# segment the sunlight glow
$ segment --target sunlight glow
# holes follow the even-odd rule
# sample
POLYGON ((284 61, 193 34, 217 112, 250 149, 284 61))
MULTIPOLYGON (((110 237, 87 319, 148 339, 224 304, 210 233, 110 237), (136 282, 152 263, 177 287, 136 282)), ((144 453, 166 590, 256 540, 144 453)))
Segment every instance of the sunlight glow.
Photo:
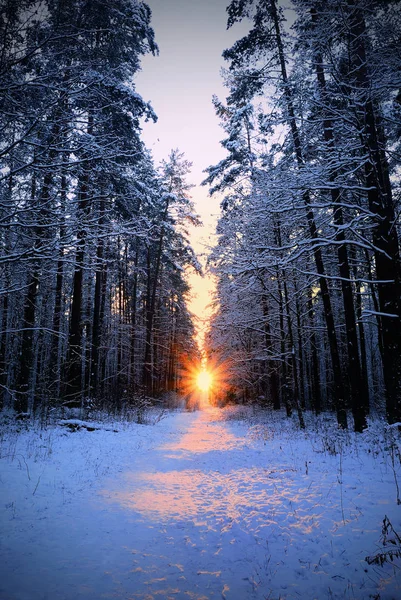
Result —
POLYGON ((212 377, 210 373, 204 370, 203 370, 198 373, 197 378, 197 385, 200 390, 204 392, 206 392, 210 389, 212 382, 212 377))

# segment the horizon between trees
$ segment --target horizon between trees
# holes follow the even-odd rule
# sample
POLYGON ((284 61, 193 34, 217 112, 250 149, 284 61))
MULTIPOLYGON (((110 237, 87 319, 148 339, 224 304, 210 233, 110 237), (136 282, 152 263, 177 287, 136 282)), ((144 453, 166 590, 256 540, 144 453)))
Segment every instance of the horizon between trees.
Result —
MULTIPOLYGON (((366 0, 292 1, 291 26, 285 20, 286 13, 278 0, 233 0, 227 8, 229 26, 246 19, 250 33, 225 51, 227 98, 212 100, 226 136, 222 142, 228 157, 206 171, 211 193, 223 192, 217 244, 211 251, 207 267, 217 280, 213 314, 203 350, 214 381, 213 401, 256 401, 268 407, 296 413, 304 428, 303 410, 334 410, 340 427, 347 428, 350 408, 356 432, 366 429, 368 413, 385 414, 389 423, 401 422, 401 269, 399 243, 401 94, 400 67, 400 5, 396 2, 366 0)), ((157 119, 150 105, 136 92, 135 81, 142 54, 158 52, 148 5, 138 0, 91 1, 71 0, 1 0, 1 178, 0 404, 5 410, 46 415, 55 408, 91 405, 116 412, 145 398, 187 390, 186 373, 204 364, 195 340, 195 322, 185 303, 190 290, 185 275, 187 269, 201 270, 186 231, 187 224, 199 224, 187 179, 191 164, 179 150, 173 150, 157 169, 141 139, 141 119, 157 119)))

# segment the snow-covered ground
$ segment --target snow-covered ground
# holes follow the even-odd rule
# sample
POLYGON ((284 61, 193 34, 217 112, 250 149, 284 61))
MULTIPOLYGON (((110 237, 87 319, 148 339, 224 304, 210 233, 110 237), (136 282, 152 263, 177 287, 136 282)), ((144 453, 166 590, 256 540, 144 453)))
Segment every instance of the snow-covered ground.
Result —
POLYGON ((401 505, 397 503, 397 482, 401 482, 398 431, 376 423, 363 435, 339 432, 323 418, 303 434, 292 421, 250 410, 209 408, 199 412, 173 412, 153 425, 115 424, 99 430, 70 432, 60 427, 2 435, 0 467, 0 600, 200 599, 315 599, 348 598, 386 600, 401 598, 400 559, 388 560, 381 566, 364 560, 400 547, 392 528, 401 535, 401 505), (381 531, 385 517, 386 534, 381 531))

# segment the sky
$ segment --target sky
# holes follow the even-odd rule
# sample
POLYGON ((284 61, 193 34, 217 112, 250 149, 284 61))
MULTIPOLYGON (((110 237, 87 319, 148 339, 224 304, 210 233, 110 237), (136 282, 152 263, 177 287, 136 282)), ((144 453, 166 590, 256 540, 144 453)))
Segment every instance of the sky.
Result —
MULTIPOLYGON (((208 196, 208 188, 199 185, 206 175, 203 171, 207 166, 218 163, 226 155, 219 142, 224 136, 212 104, 213 93, 223 100, 227 94, 219 72, 225 61, 221 56, 223 50, 231 46, 246 31, 245 24, 238 25, 227 31, 226 26, 227 19, 226 8, 229 0, 146 0, 152 11, 152 22, 159 51, 158 57, 146 56, 142 58, 142 71, 136 79, 136 89, 146 101, 150 101, 158 117, 158 123, 143 123, 143 140, 152 152, 156 163, 169 155, 171 149, 178 148, 193 165, 189 181, 195 186, 191 192, 196 209, 204 224, 203 228, 191 229, 191 241, 198 255, 204 254, 211 239, 219 210, 220 198, 208 196)), ((190 280, 195 295, 189 309, 201 318, 207 318, 209 311, 205 309, 210 300, 209 293, 213 286, 212 280, 191 275, 190 280)))

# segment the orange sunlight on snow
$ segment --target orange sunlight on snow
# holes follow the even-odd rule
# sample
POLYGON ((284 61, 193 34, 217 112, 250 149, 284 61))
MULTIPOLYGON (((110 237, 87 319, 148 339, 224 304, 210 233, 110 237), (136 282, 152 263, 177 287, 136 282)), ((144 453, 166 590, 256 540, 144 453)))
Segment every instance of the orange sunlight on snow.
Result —
MULTIPOLYGON (((219 468, 204 471, 198 465, 203 462, 202 455, 216 452, 239 453, 247 442, 245 437, 237 437, 224 422, 213 421, 217 413, 216 409, 209 406, 191 425, 178 440, 163 446, 165 457, 173 461, 169 471, 130 473, 124 475, 116 489, 106 488, 102 494, 107 501, 139 513, 143 519, 154 519, 157 523, 160 519, 176 521, 192 520, 194 525, 211 530, 225 522, 221 533, 238 530, 239 525, 248 527, 256 534, 285 520, 285 534, 290 540, 295 531, 308 535, 318 528, 320 518, 316 513, 316 505, 324 512, 324 500, 318 501, 313 487, 297 490, 296 481, 292 476, 293 468, 279 464, 273 468, 240 464, 233 470, 225 471, 224 464, 219 468), (293 502, 296 507, 302 501, 309 505, 304 510, 300 509, 296 519, 288 513, 288 503, 293 502)), ((185 543, 192 543, 188 535, 185 543)))

